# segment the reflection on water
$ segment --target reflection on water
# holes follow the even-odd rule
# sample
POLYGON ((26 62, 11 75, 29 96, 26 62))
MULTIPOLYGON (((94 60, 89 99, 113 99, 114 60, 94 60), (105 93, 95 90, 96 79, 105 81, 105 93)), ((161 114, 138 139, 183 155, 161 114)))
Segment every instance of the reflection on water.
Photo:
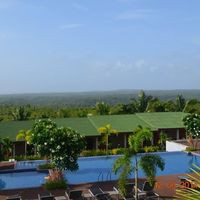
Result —
POLYGON ((6 185, 6 184, 1 178, 0 180, 0 189, 4 189, 6 185))

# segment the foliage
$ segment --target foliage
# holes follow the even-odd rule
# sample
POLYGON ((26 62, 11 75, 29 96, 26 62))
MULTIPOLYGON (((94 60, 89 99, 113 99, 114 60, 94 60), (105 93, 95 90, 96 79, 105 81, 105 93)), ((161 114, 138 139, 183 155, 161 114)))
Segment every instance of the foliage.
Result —
POLYGON ((58 170, 54 170, 56 169, 52 170, 49 170, 50 174, 46 177, 47 179, 46 183, 44 185, 45 188, 49 190, 58 189, 66 189, 67 185, 67 183, 63 176, 62 172, 58 170))
POLYGON ((118 182, 119 188, 123 195, 126 195, 127 193, 126 188, 125 186, 128 181, 128 178, 133 170, 131 160, 132 155, 128 149, 127 151, 125 151, 123 156, 118 158, 115 162, 113 166, 113 172, 114 170, 115 174, 120 173, 119 177, 119 181, 118 182))
POLYGON ((12 113, 11 111, 11 113, 14 121, 15 120, 19 121, 28 120, 28 117, 29 119, 31 113, 29 111, 26 107, 22 106, 19 106, 21 107, 15 109, 12 113))
POLYGON ((189 113, 193 113, 200 114, 200 101, 196 99, 192 99, 187 101, 185 106, 183 110, 185 112, 189 113))
POLYGON ((48 190, 62 189, 66 189, 67 188, 67 184, 65 180, 59 180, 55 181, 48 181, 44 184, 44 188, 48 190))
POLYGON ((163 171, 165 166, 165 162, 164 161, 160 156, 155 154, 156 155, 151 154, 147 154, 145 155, 140 158, 139 165, 141 167, 145 174, 147 178, 147 179, 151 185, 154 185, 155 183, 155 178, 157 170, 157 168, 159 168, 163 171))
POLYGON ((13 145, 12 141, 8 138, 10 137, 5 137, 7 138, 0 139, 1 153, 1 159, 5 159, 4 160, 10 156, 12 155, 12 151, 13 145))
POLYGON ((156 97, 155 99, 151 99, 148 103, 146 110, 148 112, 164 112, 165 110, 164 104, 158 99, 156 97))
POLYGON ((24 130, 20 130, 16 137, 16 140, 19 141, 20 140, 25 141, 25 158, 27 154, 27 144, 30 144, 31 142, 31 137, 32 135, 31 130, 26 130, 28 131, 24 130))
POLYGON ((109 136, 112 134, 118 134, 117 130, 111 128, 113 127, 109 124, 108 124, 103 127, 98 128, 98 132, 101 133, 102 137, 102 141, 106 146, 106 153, 108 150, 109 140, 109 136))
POLYGON ((42 164, 38 166, 39 171, 40 170, 53 169, 56 167, 51 163, 44 163, 46 164, 42 164))
POLYGON ((160 147, 158 146, 146 146, 145 145, 144 150, 145 153, 152 152, 156 152, 160 150, 160 147))
POLYGON ((165 150, 166 146, 166 142, 168 138, 167 134, 165 132, 161 132, 160 135, 160 139, 159 137, 158 143, 160 147, 160 149, 165 150))
POLYGON ((96 111, 99 115, 105 115, 109 114, 110 108, 111 107, 107 104, 103 102, 97 102, 95 107, 96 111))
MULTIPOLYGON (((126 149, 123 156, 117 159, 116 160, 113 167, 113 171, 116 173, 120 173, 119 182, 119 186, 122 193, 124 194, 126 193, 125 186, 126 182, 132 170, 135 174, 135 195, 137 200, 137 181, 138 165, 137 156, 138 152, 141 148, 142 147, 144 142, 148 140, 149 142, 152 138, 152 132, 147 128, 138 127, 134 132, 133 135, 129 136, 129 148, 126 149), (134 158, 135 160, 135 164, 133 167, 131 159, 134 158)), ((159 167, 162 171, 164 168, 164 162, 159 155, 150 154, 150 158, 145 155, 144 156, 146 157, 141 156, 140 161, 142 162, 139 165, 144 171, 147 176, 147 179, 151 181, 152 184, 156 174, 156 168, 159 167), (148 171, 146 167, 145 169, 144 163, 145 163, 149 166, 148 171), (146 161, 148 160, 150 162, 150 166, 146 161)))
POLYGON ((198 165, 193 164, 193 168, 191 168, 191 170, 194 174, 195 175, 187 174, 187 176, 192 180, 192 186, 191 188, 183 186, 184 185, 178 185, 178 187, 176 189, 176 193, 175 198, 181 200, 199 200, 200 198, 200 189, 199 191, 200 185, 200 167, 196 166, 198 165))
POLYGON ((38 120, 34 125, 32 132, 32 142, 37 145, 38 150, 41 155, 44 156, 50 157, 52 162, 56 167, 57 168, 61 170, 70 170, 72 171, 78 169, 77 159, 81 152, 84 148, 85 146, 85 142, 83 136, 82 136, 71 128, 59 127, 57 127, 56 122, 55 124, 52 120, 48 119, 47 120, 43 119, 44 120, 38 120))
POLYGON ((189 152, 196 151, 198 150, 194 147, 192 146, 188 146, 190 147, 186 147, 185 151, 189 152))
POLYGON ((188 136, 190 136, 200 138, 200 116, 197 114, 191 114, 187 115, 185 118, 184 116, 183 122, 187 132, 188 136))
POLYGON ((32 135, 31 130, 20 130, 16 137, 16 140, 19 141, 19 140, 26 141, 28 143, 32 142, 31 141, 31 137, 32 135))
POLYGON ((112 155, 119 155, 124 153, 125 149, 123 148, 115 148, 117 149, 108 150, 107 152, 104 150, 99 149, 97 150, 85 150, 81 152, 81 156, 86 157, 93 156, 97 156, 112 155))
POLYGON ((150 129, 148 128, 144 128, 140 126, 137 126, 139 127, 135 129, 133 133, 135 134, 130 135, 128 141, 131 149, 132 149, 136 152, 138 152, 143 145, 143 142, 148 140, 149 142, 152 139, 153 135, 150 129))
POLYGON ((77 94, 56 94, 40 95, 28 96, 18 95, 13 98, 10 96, 1 96, 0 101, 0 121, 18 120, 23 121, 21 120, 48 118, 55 118, 78 117, 86 117, 90 112, 92 115, 107 114, 131 114, 139 112, 159 112, 168 112, 181 111, 200 114, 200 101, 198 100, 200 97, 197 91, 153 91, 149 92, 139 91, 119 91, 115 92, 100 92, 94 93, 77 94), (178 92, 179 93, 185 96, 180 95, 176 96, 178 92), (184 97, 190 100, 186 101, 184 97), (192 98, 199 98, 197 99, 190 99, 192 98), (101 103, 96 103, 99 101, 101 103))
POLYGON ((178 95, 176 98, 176 111, 181 112, 182 112, 186 104, 186 100, 185 99, 182 95, 178 95))

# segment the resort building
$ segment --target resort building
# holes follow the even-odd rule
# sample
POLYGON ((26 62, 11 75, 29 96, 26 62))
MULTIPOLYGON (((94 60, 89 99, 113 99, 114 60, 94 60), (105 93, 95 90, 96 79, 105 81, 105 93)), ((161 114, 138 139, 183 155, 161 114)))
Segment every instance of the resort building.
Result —
MULTIPOLYGON (((101 138, 101 133, 98 132, 98 128, 106 125, 111 124, 113 129, 117 130, 119 134, 111 135, 109 138, 110 143, 112 148, 127 147, 128 143, 128 136, 133 133, 133 130, 139 126, 146 127, 150 128, 153 133, 153 138, 150 145, 156 145, 160 137, 160 132, 165 132, 171 140, 178 140, 186 138, 185 132, 186 133, 182 120, 186 114, 181 112, 164 112, 160 113, 158 112, 156 113, 139 113, 127 115, 112 115, 94 116, 90 116, 86 118, 70 118, 54 119, 55 122, 60 126, 70 127, 85 136, 87 144, 87 149, 98 149, 101 138)), ((16 141, 16 137, 17 133, 21 130, 27 130, 32 128, 34 121, 12 121, 8 122, 0 122, 0 137, 10 137, 13 141, 14 145, 13 152, 14 155, 20 155, 24 154, 24 145, 25 145, 23 141, 16 141)))

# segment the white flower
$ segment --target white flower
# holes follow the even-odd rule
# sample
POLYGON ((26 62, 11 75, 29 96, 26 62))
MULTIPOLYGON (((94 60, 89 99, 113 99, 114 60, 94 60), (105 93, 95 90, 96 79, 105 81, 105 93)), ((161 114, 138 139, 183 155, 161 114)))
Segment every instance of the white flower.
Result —
POLYGON ((44 145, 47 145, 47 142, 45 142, 44 145))

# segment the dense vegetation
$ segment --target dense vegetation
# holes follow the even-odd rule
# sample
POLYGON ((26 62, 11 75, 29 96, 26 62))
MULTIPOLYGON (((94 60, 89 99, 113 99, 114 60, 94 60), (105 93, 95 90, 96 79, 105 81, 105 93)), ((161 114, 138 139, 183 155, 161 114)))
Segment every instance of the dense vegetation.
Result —
POLYGON ((29 95, 6 95, 0 96, 0 121, 15 120, 19 120, 19 121, 32 119, 49 118, 85 117, 88 115, 127 114, 131 114, 139 112, 175 112, 180 111, 200 114, 200 101, 198 100, 200 97, 198 90, 186 90, 184 91, 144 91, 133 91, 132 95, 129 91, 108 92, 80 93, 47 94, 29 95), (177 95, 182 94, 184 95, 177 95))

